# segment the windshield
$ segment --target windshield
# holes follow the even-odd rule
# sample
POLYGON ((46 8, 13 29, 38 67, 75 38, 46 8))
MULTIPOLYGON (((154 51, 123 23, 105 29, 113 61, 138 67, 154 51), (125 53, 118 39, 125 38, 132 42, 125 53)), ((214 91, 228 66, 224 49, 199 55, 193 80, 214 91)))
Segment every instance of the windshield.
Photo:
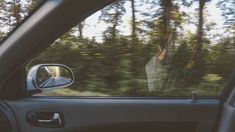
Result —
POLYGON ((0 0, 0 42, 15 28, 39 5, 44 0, 0 0))

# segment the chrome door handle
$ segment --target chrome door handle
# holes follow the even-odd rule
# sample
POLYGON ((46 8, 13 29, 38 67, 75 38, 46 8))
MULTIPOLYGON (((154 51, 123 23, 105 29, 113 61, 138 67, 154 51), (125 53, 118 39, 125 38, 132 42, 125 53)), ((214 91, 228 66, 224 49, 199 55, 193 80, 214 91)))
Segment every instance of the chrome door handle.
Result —
POLYGON ((47 125, 53 124, 51 125, 55 124, 59 126, 63 125, 62 124, 61 118, 59 113, 54 113, 53 117, 51 117, 53 118, 48 120, 38 119, 38 122, 41 124, 49 124, 47 125))
POLYGON ((28 112, 26 116, 26 119, 29 124, 33 126, 41 127, 54 128, 60 128, 64 126, 64 117, 62 112, 55 110, 34 110, 29 112, 28 112))

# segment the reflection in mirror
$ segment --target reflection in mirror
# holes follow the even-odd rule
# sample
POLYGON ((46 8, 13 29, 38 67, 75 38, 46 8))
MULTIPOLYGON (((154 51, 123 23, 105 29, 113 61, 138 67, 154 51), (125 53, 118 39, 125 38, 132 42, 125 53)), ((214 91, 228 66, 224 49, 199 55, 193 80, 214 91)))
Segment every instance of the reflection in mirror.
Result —
POLYGON ((71 73, 67 68, 59 66, 40 66, 38 70, 36 76, 36 85, 40 88, 48 88, 55 87, 63 85, 66 85, 72 82, 72 77, 71 73))

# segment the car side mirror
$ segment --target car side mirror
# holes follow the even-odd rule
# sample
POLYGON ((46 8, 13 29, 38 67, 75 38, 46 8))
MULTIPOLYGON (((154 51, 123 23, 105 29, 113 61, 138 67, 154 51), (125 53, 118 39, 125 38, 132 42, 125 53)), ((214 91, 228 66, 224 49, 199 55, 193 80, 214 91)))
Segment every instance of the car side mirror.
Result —
POLYGON ((74 82, 74 76, 72 70, 68 67, 64 65, 60 64, 41 64, 33 66, 30 70, 29 70, 27 78, 27 90, 28 92, 33 91, 42 91, 52 89, 61 88, 69 86, 74 82))

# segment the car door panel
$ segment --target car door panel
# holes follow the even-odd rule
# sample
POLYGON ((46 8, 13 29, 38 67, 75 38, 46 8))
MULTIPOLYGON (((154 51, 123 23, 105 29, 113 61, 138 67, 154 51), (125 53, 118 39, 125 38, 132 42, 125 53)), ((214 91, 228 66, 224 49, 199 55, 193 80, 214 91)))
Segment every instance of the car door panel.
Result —
POLYGON ((141 99, 135 98, 68 98, 45 98, 35 97, 33 98, 25 99, 18 101, 6 101, 15 113, 17 120, 19 120, 19 126, 21 126, 21 131, 28 132, 32 131, 36 132, 45 131, 43 132, 58 131, 89 131, 93 132, 102 131, 122 131, 126 132, 133 131, 149 131, 170 132, 174 131, 178 132, 211 132, 213 129, 219 111, 220 101, 216 99, 199 99, 198 102, 194 103, 189 99, 163 99, 145 98, 141 99), (57 110, 63 113, 65 125, 61 128, 50 128, 36 127, 29 124, 26 120, 26 114, 33 110, 57 110))
POLYGON ((218 132, 234 132, 235 130, 235 124, 234 126, 235 118, 235 89, 234 86, 230 93, 226 101, 223 105, 223 109, 221 113, 220 124, 219 122, 218 132))
POLYGON ((226 104, 225 103, 222 114, 222 118, 220 122, 220 126, 218 132, 233 132, 235 129, 235 124, 234 126, 235 118, 235 110, 234 106, 230 106, 226 104))

